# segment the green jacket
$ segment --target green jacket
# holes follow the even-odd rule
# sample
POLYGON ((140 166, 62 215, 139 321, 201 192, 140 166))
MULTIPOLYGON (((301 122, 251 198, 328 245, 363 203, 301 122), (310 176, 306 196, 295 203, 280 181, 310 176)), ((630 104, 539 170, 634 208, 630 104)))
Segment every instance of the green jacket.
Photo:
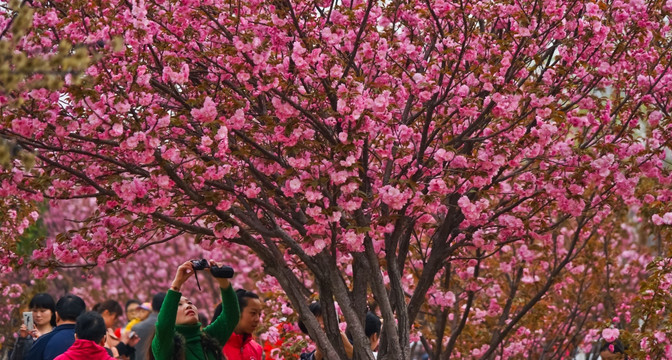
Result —
POLYGON ((185 338, 185 360, 215 360, 215 354, 206 355, 201 344, 201 332, 218 341, 223 346, 227 341, 239 321, 240 313, 237 297, 231 285, 226 289, 221 289, 223 311, 216 320, 202 330, 200 323, 193 325, 175 325, 178 305, 181 297, 181 293, 168 290, 158 315, 155 335, 151 345, 152 352, 156 360, 172 360, 175 356, 174 346, 176 332, 185 338))

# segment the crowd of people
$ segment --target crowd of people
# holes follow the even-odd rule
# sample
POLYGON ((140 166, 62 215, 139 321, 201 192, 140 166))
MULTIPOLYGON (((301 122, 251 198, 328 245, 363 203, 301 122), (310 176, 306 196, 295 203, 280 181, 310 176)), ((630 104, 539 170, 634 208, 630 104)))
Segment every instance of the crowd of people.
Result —
MULTIPOLYGON (((93 306, 88 312, 84 300, 73 294, 64 295, 56 302, 48 293, 39 293, 30 300, 28 307, 32 315, 32 324, 24 324, 20 327, 18 337, 9 360, 221 360, 262 360, 264 356, 263 348, 254 338, 254 334, 260 323, 263 303, 257 294, 243 289, 234 291, 227 276, 212 271, 214 279, 219 285, 222 301, 214 310, 214 315, 209 323, 192 302, 181 293, 181 286, 198 270, 192 260, 179 265, 174 279, 167 291, 155 294, 150 303, 143 303, 137 300, 128 300, 124 310, 116 300, 106 300, 93 306), (117 326, 125 311, 127 323, 123 326, 117 326)), ((364 329, 372 350, 377 351, 382 325, 380 318, 372 312, 366 312, 364 329)), ((625 359, 623 345, 619 342, 614 344, 605 344, 600 353, 602 359, 625 359)), ((321 360, 326 358, 319 348, 298 355, 299 360, 321 360)), ((346 332, 341 332, 344 351, 349 358, 353 357, 353 341, 346 332)), ((319 324, 324 327, 320 302, 314 302, 308 306, 319 324)), ((298 326, 303 333, 308 334, 307 327, 299 321, 298 326)), ((216 269, 216 263, 211 261, 209 265, 216 269)))
MULTIPOLYGON (((124 309, 118 301, 110 299, 94 305, 89 312, 83 299, 73 294, 68 294, 55 301, 47 292, 34 295, 27 307, 32 314, 32 324, 24 324, 20 327, 18 337, 10 356, 10 360, 108 360, 112 359, 133 360, 260 360, 264 358, 264 349, 255 339, 254 334, 260 325, 263 303, 258 295, 244 289, 233 290, 228 276, 222 276, 213 271, 213 278, 218 283, 221 294, 221 302, 214 310, 214 315, 209 322, 191 301, 181 293, 181 286, 200 269, 195 261, 187 261, 179 266, 174 279, 167 291, 155 294, 150 303, 133 299, 126 302, 124 309), (126 323, 122 324, 119 320, 125 315, 126 323)), ((366 317, 366 332, 374 350, 377 345, 381 327, 381 320, 371 312, 366 317)), ((321 360, 323 356, 319 349, 300 354, 300 359, 321 360)), ((322 323, 320 303, 314 302, 309 307, 320 323, 322 323)), ((346 334, 342 333, 346 354, 351 357, 353 353, 351 342, 346 334)), ((307 328, 300 322, 298 327, 307 334, 307 328)), ((207 267, 217 268, 217 264, 211 260, 207 267)))

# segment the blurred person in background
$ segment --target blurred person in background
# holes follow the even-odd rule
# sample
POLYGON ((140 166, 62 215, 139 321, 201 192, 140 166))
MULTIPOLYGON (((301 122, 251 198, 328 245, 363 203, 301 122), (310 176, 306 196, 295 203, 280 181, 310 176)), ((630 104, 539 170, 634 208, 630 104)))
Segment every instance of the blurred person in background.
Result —
POLYGON ((29 301, 28 309, 32 312, 34 325, 33 330, 29 332, 26 324, 22 324, 19 331, 19 335, 14 348, 9 358, 11 360, 23 360, 28 353, 33 344, 37 338, 52 331, 53 328, 56 327, 56 315, 55 308, 56 304, 52 296, 46 293, 38 293, 29 301))
POLYGON ((146 319, 133 326, 131 330, 136 333, 140 339, 136 346, 135 360, 147 360, 151 341, 154 335, 155 327, 158 318, 158 314, 162 306, 166 293, 160 292, 153 296, 151 304, 151 312, 146 319))
POLYGON ((75 326, 77 317, 85 311, 86 307, 85 302, 78 296, 71 294, 67 294, 59 299, 55 306, 56 318, 56 327, 50 332, 39 337, 30 349, 24 359, 31 360, 52 360, 59 355, 65 352, 74 342, 75 326))
MULTIPOLYGON (((240 288, 236 293, 241 314, 237 325, 233 333, 223 348, 223 352, 228 360, 262 360, 262 348, 260 344, 255 341, 253 335, 259 324, 262 311, 262 303, 257 294, 240 288)), ((215 311, 216 317, 221 311, 221 303, 215 311)))
POLYGON ((117 334, 115 333, 115 329, 118 323, 119 317, 124 313, 121 306, 117 301, 109 299, 93 306, 92 310, 100 314, 104 320, 107 330, 105 346, 109 350, 109 354, 116 358, 130 359, 134 357, 135 351, 134 347, 140 339, 136 336, 131 337, 131 332, 125 331, 121 331, 117 334))
POLYGON ((123 329, 130 331, 133 326, 141 321, 138 318, 137 314, 137 310, 141 303, 138 299, 131 299, 126 302, 125 306, 125 310, 127 322, 123 329))

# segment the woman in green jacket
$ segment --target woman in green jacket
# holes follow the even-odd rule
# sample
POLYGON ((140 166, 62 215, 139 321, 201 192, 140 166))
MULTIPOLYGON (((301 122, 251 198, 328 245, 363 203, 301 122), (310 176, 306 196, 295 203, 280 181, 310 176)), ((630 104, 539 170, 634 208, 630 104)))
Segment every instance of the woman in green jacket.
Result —
POLYGON ((219 284, 222 298, 223 310, 219 317, 208 326, 201 330, 201 325, 198 319, 198 310, 187 298, 181 295, 180 288, 187 279, 194 274, 194 267, 191 261, 187 261, 178 267, 176 275, 159 311, 155 334, 151 344, 150 357, 156 360, 219 360, 223 359, 221 348, 225 344, 239 321, 240 314, 237 297, 228 279, 213 277, 219 284))

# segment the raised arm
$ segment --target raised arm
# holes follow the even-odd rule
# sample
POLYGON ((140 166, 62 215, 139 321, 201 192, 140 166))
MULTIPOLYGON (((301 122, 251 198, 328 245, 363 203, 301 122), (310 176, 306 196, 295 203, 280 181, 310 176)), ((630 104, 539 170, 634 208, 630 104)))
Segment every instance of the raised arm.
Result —
MULTIPOLYGON (((237 297, 228 279, 213 277, 219 283, 222 300, 222 311, 218 317, 208 326, 204 330, 208 335, 218 340, 222 346, 227 342, 230 336, 237 325, 240 317, 240 311, 237 297)), ((212 260, 209 263, 214 264, 212 260)))
POLYGON ((181 296, 180 289, 182 285, 194 272, 192 263, 188 261, 179 266, 176 275, 170 288, 167 292, 164 300, 158 315, 155 334, 151 344, 151 350, 156 360, 165 360, 172 359, 174 354, 174 341, 176 317, 178 306, 181 296))
POLYGON ((237 297, 231 285, 226 288, 220 288, 222 300, 222 311, 218 317, 209 325, 204 330, 208 335, 218 340, 222 346, 226 343, 238 323, 240 316, 240 312, 237 297))

